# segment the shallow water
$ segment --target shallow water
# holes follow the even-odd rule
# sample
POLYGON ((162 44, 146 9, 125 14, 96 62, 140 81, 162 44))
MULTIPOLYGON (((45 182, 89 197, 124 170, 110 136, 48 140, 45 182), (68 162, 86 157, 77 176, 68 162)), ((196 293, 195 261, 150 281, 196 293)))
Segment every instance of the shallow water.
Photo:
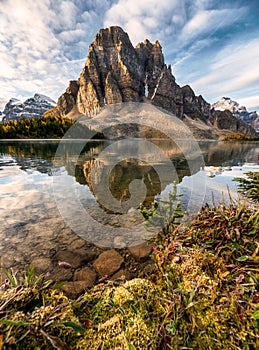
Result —
POLYGON ((86 141, 74 142, 70 140, 60 144, 56 141, 0 141, 0 252, 2 263, 7 267, 35 264, 44 264, 49 259, 54 259, 58 251, 68 249, 78 249, 88 242, 104 247, 117 247, 122 248, 137 244, 150 235, 143 227, 140 215, 137 210, 139 203, 143 202, 148 208, 155 199, 166 196, 172 189, 174 180, 178 185, 178 192, 184 194, 181 198, 183 208, 194 214, 203 203, 216 203, 222 200, 228 202, 230 193, 233 200, 237 200, 236 183, 232 181, 233 177, 242 176, 248 170, 259 171, 259 143, 251 142, 201 142, 198 146, 184 141, 175 143, 159 140, 153 142, 134 139, 114 142, 100 141, 86 141))

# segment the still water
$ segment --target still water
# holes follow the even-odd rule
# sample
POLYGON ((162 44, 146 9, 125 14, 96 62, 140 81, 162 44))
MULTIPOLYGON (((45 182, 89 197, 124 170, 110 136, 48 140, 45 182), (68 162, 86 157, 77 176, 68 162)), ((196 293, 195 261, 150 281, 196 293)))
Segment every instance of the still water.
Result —
POLYGON ((178 192, 182 194, 181 201, 184 210, 194 214, 204 203, 216 203, 223 200, 228 203, 230 195, 233 200, 237 200, 236 185, 232 180, 234 176, 243 176, 244 172, 251 170, 259 171, 259 143, 251 142, 200 142, 198 146, 185 141, 176 143, 165 141, 143 141, 134 139, 114 142, 102 141, 65 141, 61 144, 57 141, 0 141, 0 253, 2 264, 9 268, 23 265, 44 263, 44 259, 50 259, 61 249, 77 249, 86 241, 102 247, 115 247, 122 248, 139 243, 151 235, 143 228, 141 216, 136 209, 142 201, 148 208, 155 199, 167 197, 168 192, 173 189, 173 182, 177 183, 178 192))

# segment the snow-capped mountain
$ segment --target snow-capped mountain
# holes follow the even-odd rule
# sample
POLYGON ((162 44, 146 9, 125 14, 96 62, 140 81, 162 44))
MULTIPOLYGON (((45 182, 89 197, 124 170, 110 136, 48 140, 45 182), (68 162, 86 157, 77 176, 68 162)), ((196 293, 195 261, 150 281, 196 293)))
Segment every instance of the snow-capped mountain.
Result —
POLYGON ((43 116, 44 112, 52 108, 57 104, 50 98, 44 95, 36 93, 33 97, 29 98, 23 102, 15 98, 11 98, 5 106, 2 116, 3 119, 8 120, 13 120, 23 118, 27 118, 38 117, 43 116))
POLYGON ((223 97, 217 102, 215 103, 210 106, 216 110, 225 111, 223 110, 228 110, 232 112, 235 117, 243 120, 254 127, 257 131, 259 128, 259 116, 256 111, 248 112, 246 107, 241 105, 237 102, 228 97, 223 97))

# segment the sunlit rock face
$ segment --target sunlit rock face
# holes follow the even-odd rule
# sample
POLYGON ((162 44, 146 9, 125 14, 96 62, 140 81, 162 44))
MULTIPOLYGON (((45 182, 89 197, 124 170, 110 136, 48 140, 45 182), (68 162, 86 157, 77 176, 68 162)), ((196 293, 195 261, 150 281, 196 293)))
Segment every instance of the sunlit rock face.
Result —
POLYGON ((98 32, 89 48, 86 62, 78 81, 71 82, 65 93, 59 98, 57 107, 61 115, 67 115, 75 106, 79 114, 91 115, 104 106, 124 102, 148 102, 165 109, 175 114, 180 118, 188 111, 192 117, 197 118, 201 117, 207 119, 210 109, 210 105, 200 97, 196 96, 190 87, 181 88, 176 82, 170 67, 165 64, 161 46, 159 42, 151 43, 148 39, 140 43, 134 48, 127 34, 119 26, 114 26, 106 29, 102 29, 98 32))
POLYGON ((58 107, 59 111, 62 111, 62 114, 66 115, 67 114, 71 111, 76 104, 77 95, 78 93, 79 85, 78 81, 71 81, 70 80, 69 85, 65 92, 60 97, 58 101, 58 107))

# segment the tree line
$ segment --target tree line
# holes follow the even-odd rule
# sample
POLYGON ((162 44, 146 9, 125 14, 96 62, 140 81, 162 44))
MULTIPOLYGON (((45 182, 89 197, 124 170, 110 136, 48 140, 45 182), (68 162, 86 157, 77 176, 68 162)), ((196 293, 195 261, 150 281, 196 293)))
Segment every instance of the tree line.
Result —
POLYGON ((9 121, 5 121, 2 123, 0 123, 0 139, 11 139, 34 138, 58 138, 63 137, 67 130, 75 123, 72 119, 66 118, 59 116, 52 116, 48 115, 37 118, 33 118, 29 119, 22 118, 18 120, 9 121))

